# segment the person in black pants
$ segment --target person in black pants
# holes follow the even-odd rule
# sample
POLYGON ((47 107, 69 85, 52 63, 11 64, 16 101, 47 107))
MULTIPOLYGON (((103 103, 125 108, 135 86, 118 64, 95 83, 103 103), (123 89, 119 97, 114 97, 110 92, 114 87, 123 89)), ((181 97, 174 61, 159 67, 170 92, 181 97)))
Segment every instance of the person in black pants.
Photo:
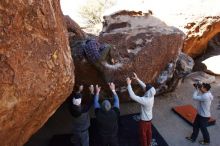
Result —
POLYGON ((101 89, 102 88, 97 85, 96 86, 96 93, 94 99, 94 104, 96 119, 97 128, 100 140, 101 146, 119 146, 118 141, 118 119, 120 114, 119 107, 119 99, 117 94, 115 90, 115 86, 114 83, 109 83, 109 86, 113 94, 114 99, 114 103, 113 108, 111 108, 111 104, 108 100, 104 100, 100 106, 99 101, 99 93, 101 89))
POLYGON ((202 83, 201 86, 196 85, 196 89, 198 89, 194 92, 193 97, 194 100, 198 101, 197 113, 193 126, 193 132, 190 137, 186 137, 186 139, 190 140, 191 142, 195 142, 196 139, 199 133, 199 129, 201 129, 201 130, 203 137, 204 140, 199 141, 200 144, 205 145, 209 144, 210 142, 210 137, 207 129, 208 123, 208 121, 211 116, 210 110, 212 99, 213 101, 213 96, 210 91, 209 91, 211 87, 210 84, 204 83, 202 83), (201 94, 199 94, 199 92, 200 90, 201 94))
POLYGON ((88 130, 90 126, 90 121, 89 110, 92 105, 93 101, 94 92, 94 88, 91 84, 89 88, 90 90, 90 101, 85 104, 82 105, 81 102, 83 97, 82 94, 83 89, 83 85, 80 85, 78 90, 74 95, 72 98, 70 106, 70 111, 73 117, 72 123, 73 127, 72 129, 73 133, 70 140, 73 145, 74 146, 89 146, 89 134, 88 130))

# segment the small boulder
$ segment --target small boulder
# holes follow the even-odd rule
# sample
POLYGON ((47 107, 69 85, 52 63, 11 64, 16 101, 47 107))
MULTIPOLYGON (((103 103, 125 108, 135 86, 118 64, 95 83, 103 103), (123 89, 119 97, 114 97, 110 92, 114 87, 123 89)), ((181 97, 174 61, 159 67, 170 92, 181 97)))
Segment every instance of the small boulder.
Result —
POLYGON ((185 78, 190 79, 194 82, 196 82, 200 81, 204 83, 209 83, 210 84, 214 82, 215 82, 215 76, 210 75, 202 71, 197 71, 199 72, 194 72, 190 74, 185 78))

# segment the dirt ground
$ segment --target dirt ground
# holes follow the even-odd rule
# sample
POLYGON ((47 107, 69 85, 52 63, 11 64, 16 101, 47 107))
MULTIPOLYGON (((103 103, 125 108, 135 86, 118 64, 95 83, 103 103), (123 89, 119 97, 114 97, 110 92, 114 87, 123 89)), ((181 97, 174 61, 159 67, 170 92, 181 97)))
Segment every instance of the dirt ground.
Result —
MULTIPOLYGON (((155 101, 153 115, 154 113, 153 123, 160 133, 164 138, 170 146, 200 146, 198 140, 202 139, 201 131, 198 138, 195 143, 191 143, 184 138, 190 135, 192 131, 192 127, 184 121, 170 109, 175 106, 189 104, 196 106, 196 101, 192 100, 192 94, 194 89, 192 85, 193 82, 189 79, 186 79, 174 92, 161 96, 155 97, 155 101)), ((48 121, 36 134, 32 136, 28 143, 25 144, 25 146, 48 146, 50 138, 55 134, 62 134, 71 132, 71 116, 67 109, 67 105, 65 102, 57 111, 48 121)), ((211 142, 209 146, 220 146, 220 127, 219 123, 220 119, 220 110, 217 109, 220 104, 220 77, 216 77, 215 83, 212 83, 212 88, 211 90, 214 96, 214 100, 212 103, 211 111, 214 118, 217 119, 216 125, 208 127, 208 130, 210 134, 211 142)), ((135 103, 128 103, 126 104, 121 104, 121 114, 124 115, 133 113, 137 113, 139 110, 139 105, 135 103)), ((93 116, 93 111, 91 108, 91 116, 93 116)))
MULTIPOLYGON (((199 146, 198 140, 202 139, 201 131, 196 142, 195 143, 191 143, 186 140, 185 141, 185 137, 190 135, 192 131, 192 127, 171 111, 172 107, 180 105, 191 104, 195 107, 196 107, 196 101, 192 100, 193 87, 192 86, 192 81, 188 79, 189 80, 185 80, 183 84, 174 92, 166 95, 162 97, 158 97, 155 102, 154 111, 154 118, 153 122, 165 139, 170 146, 199 146)), ((216 77, 216 79, 215 83, 212 83, 212 87, 211 91, 214 95, 214 99, 212 103, 211 111, 212 115, 216 119, 216 125, 208 127, 208 130, 210 134, 211 142, 210 146, 220 146, 220 127, 219 123, 220 117, 220 110, 218 110, 218 108, 220 101, 220 77, 216 77)))

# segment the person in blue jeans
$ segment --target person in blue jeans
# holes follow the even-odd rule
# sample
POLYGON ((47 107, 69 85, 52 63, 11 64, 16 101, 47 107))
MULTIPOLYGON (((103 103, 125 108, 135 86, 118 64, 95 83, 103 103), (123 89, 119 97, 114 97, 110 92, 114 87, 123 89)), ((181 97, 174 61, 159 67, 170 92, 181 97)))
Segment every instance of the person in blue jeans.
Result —
POLYGON ((99 99, 101 89, 102 88, 97 85, 96 86, 96 93, 94 99, 94 105, 96 120, 97 124, 97 128, 100 140, 101 146, 119 146, 118 141, 118 119, 120 114, 119 107, 119 99, 117 94, 115 90, 115 84, 113 83, 109 83, 109 87, 113 94, 114 100, 113 109, 109 100, 104 100, 100 106, 99 99))

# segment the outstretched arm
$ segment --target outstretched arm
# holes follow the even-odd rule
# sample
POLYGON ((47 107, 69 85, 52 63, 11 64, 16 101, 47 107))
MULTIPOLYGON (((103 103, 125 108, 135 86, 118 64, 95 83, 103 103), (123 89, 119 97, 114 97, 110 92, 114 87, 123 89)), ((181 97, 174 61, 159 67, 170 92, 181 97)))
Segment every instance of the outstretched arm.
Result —
POLYGON ((117 95, 116 91, 111 91, 113 92, 114 100, 114 107, 120 108, 118 107, 120 107, 118 95, 117 95))
POLYGON ((139 84, 142 88, 144 91, 146 87, 146 84, 138 78, 137 80, 139 84))
POLYGON ((120 107, 119 103, 119 99, 117 94, 115 90, 115 85, 112 81, 112 83, 109 83, 109 86, 113 94, 114 100, 114 105, 113 106, 119 109, 119 105, 120 107))
POLYGON ((90 93, 88 101, 86 105, 84 106, 83 111, 84 112, 88 112, 93 104, 94 100, 94 86, 92 85, 89 86, 90 93))
POLYGON ((145 104, 145 99, 139 96, 135 95, 135 93, 134 93, 132 88, 131 85, 131 79, 129 78, 127 78, 127 82, 128 88, 127 86, 128 92, 129 94, 132 99, 137 102, 143 105, 145 104))
POLYGON ((94 108, 96 109, 101 107, 99 103, 99 93, 101 89, 102 88, 97 85, 96 86, 96 93, 94 99, 94 108))
POLYGON ((81 93, 83 90, 84 86, 82 85, 80 85, 78 91, 77 90, 76 94, 81 94, 81 93))
POLYGON ((134 77, 133 77, 136 81, 137 79, 137 81, 142 88, 144 91, 146 87, 146 84, 138 78, 137 74, 135 73, 133 73, 134 77))

